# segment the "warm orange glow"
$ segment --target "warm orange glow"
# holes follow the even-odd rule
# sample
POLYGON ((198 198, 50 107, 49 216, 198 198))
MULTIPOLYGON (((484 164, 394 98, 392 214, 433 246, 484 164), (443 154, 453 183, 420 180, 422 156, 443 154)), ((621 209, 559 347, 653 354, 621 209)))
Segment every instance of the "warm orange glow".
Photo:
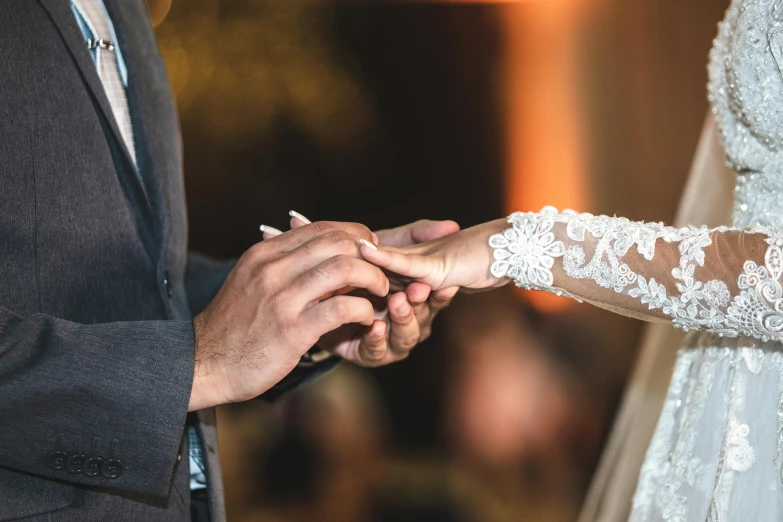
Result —
POLYGON ((573 0, 399 0, 402 2, 434 3, 468 4, 514 4, 521 3, 544 2, 552 2, 567 3, 575 1, 573 0))
MULTIPOLYGON (((535 2, 503 9, 507 72, 506 83, 507 159, 506 210, 538 210, 547 204, 560 208, 587 209, 587 191, 585 173, 584 143, 579 115, 580 105, 576 63, 578 7, 579 0, 535 2)), ((549 310, 558 309, 568 305, 571 301, 537 292, 525 294, 537 307, 549 310)))

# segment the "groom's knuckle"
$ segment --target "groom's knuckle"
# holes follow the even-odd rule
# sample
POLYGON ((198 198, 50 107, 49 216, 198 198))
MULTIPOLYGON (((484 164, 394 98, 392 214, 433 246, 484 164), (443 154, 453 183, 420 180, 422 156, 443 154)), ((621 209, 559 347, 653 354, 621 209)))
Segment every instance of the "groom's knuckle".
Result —
POLYGON ((368 227, 359 223, 345 223, 346 227, 345 231, 354 235, 367 239, 372 238, 372 233, 368 227))
POLYGON ((356 255, 357 247, 355 239, 345 232, 341 231, 336 233, 332 239, 332 242, 336 250, 343 254, 347 254, 356 255))
POLYGON ((275 279, 271 272, 271 268, 268 263, 259 267, 255 274, 254 281, 255 290, 265 295, 271 288, 275 279))
POLYGON ((252 246, 245 252, 240 260, 243 264, 246 263, 254 264, 262 261, 268 256, 269 252, 269 245, 262 242, 256 244, 252 246))
POLYGON ((243 254, 240 258, 238 264, 240 263, 254 260, 258 258, 264 250, 265 246, 263 242, 259 242, 248 248, 243 254))
POLYGON ((310 227, 311 232, 315 235, 322 235, 327 233, 333 229, 333 225, 331 222, 327 222, 319 221, 321 222, 316 222, 306 226, 310 227))
POLYGON ((352 313, 352 306, 348 301, 344 300, 336 300, 331 309, 332 316, 331 317, 332 322, 337 322, 341 324, 351 319, 352 313))
POLYGON ((284 260, 276 260, 264 264, 259 268, 258 277, 259 284, 263 286, 267 290, 273 288, 278 284, 282 282, 290 276, 290 268, 286 268, 284 260))
POLYGON ((328 270, 330 275, 336 280, 343 281, 350 278, 354 272, 355 269, 353 259, 347 256, 342 255, 338 255, 327 261, 328 270))
POLYGON ((339 242, 342 238, 346 237, 346 233, 341 230, 330 230, 322 235, 323 242, 326 243, 333 244, 339 242))
POLYGON ((324 248, 335 249, 342 251, 347 243, 350 241, 347 234, 345 232, 338 230, 331 230, 318 237, 314 242, 314 246, 317 248, 324 248))
POLYGON ((340 305, 337 303, 331 303, 320 308, 319 313, 319 318, 321 323, 327 325, 332 326, 337 325, 339 321, 340 305))

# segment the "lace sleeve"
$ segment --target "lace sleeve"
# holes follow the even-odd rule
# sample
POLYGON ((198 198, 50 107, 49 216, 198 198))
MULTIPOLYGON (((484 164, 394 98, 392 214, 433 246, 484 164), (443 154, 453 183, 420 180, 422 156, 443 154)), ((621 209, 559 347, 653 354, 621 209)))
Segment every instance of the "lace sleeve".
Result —
POLYGON ((677 327, 687 330, 706 330, 727 336, 747 335, 765 340, 783 340, 783 289, 779 280, 783 270, 783 231, 759 227, 749 229, 692 227, 676 228, 657 223, 632 222, 623 218, 564 212, 548 207, 537 213, 515 213, 509 217, 510 228, 490 238, 490 246, 494 249, 493 276, 511 278, 519 287, 542 290, 588 302, 624 315, 657 322, 670 321, 677 327))

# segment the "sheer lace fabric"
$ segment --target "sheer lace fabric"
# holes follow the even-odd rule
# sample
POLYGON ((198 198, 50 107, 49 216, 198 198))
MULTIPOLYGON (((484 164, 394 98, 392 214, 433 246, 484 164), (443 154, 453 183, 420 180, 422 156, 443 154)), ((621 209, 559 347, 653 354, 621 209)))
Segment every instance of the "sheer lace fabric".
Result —
POLYGON ((766 340, 783 338, 783 288, 779 280, 783 270, 783 231, 760 226, 744 230, 725 227, 714 229, 690 227, 675 228, 656 223, 632 222, 623 218, 578 214, 572 211, 560 213, 550 207, 538 213, 515 213, 508 219, 512 227, 490 239, 495 259, 490 271, 497 277, 510 277, 521 287, 546 291, 587 301, 623 314, 653 321, 669 320, 684 330, 704 330, 731 337, 743 335, 766 340))

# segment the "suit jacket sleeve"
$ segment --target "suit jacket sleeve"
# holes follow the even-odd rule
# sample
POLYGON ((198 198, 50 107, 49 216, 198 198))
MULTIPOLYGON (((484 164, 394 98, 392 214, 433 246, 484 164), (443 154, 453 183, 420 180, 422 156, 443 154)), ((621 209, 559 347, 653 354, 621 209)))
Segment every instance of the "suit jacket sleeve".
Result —
POLYGON ((167 496, 183 432, 192 384, 194 363, 194 343, 192 323, 188 321, 151 321, 80 324, 41 314, 23 317, 5 308, 0 309, 0 467, 64 481, 160 496, 167 496))
POLYGON ((194 317, 200 313, 214 298, 228 274, 236 264, 237 259, 227 261, 214 259, 197 252, 189 252, 185 280, 185 285, 188 298, 188 302, 191 312, 194 317))

